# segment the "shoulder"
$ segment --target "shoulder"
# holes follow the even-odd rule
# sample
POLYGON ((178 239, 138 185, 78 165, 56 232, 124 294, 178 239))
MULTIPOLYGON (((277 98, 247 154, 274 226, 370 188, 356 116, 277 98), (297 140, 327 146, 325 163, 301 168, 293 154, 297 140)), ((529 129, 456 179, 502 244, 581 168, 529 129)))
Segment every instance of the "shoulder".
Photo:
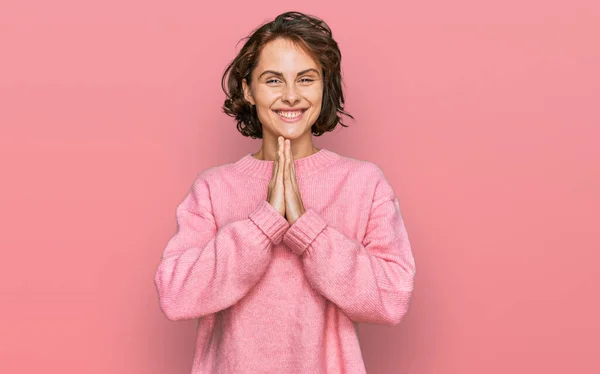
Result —
POLYGON ((383 170, 378 164, 372 161, 345 156, 341 156, 341 164, 345 164, 351 174, 359 177, 363 182, 366 188, 368 188, 373 199, 373 201, 383 201, 395 198, 395 193, 394 189, 383 170))
POLYGON ((193 195, 206 197, 206 195, 210 195, 211 186, 223 179, 224 176, 231 173, 232 162, 211 166, 197 172, 193 179, 189 192, 193 195))
POLYGON ((214 196, 219 190, 218 186, 223 174, 227 172, 228 166, 230 164, 223 164, 209 167, 198 172, 193 179, 192 183, 188 190, 184 199, 180 204, 183 205, 189 210, 201 215, 205 212, 212 212, 212 203, 214 196))
POLYGON ((339 165, 346 168, 355 175, 359 175, 366 178, 370 181, 378 183, 386 179, 385 175, 382 169, 379 165, 372 161, 361 159, 356 158, 344 155, 340 155, 340 160, 339 165))

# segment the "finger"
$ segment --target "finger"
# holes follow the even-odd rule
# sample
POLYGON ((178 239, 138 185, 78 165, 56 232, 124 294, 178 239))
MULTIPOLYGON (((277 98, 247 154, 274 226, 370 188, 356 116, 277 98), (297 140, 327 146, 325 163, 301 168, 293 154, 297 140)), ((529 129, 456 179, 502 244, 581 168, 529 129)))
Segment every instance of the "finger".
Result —
POLYGON ((281 160, 279 156, 280 151, 278 149, 274 159, 274 164, 278 169, 282 167, 281 160))
POLYGON ((294 186, 296 190, 296 186, 297 180, 296 182, 295 166, 294 159, 291 150, 291 141, 289 145, 289 150, 288 155, 289 161, 290 177, 292 185, 294 185, 294 186))
MULTIPOLYGON (((288 147, 288 154, 287 152, 288 158, 291 160, 289 161, 293 161, 293 158, 291 150, 291 140, 288 139, 287 141, 288 147)), ((292 166, 293 168, 293 165, 292 166)))
POLYGON ((283 142, 281 137, 280 136, 279 141, 278 156, 277 156, 279 168, 278 169, 278 175, 277 177, 280 182, 283 182, 284 176, 284 172, 285 170, 283 150, 282 144, 283 142))
MULTIPOLYGON (((274 160, 273 169, 272 177, 276 177, 279 166, 279 162, 278 155, 277 153, 274 160)), ((279 137, 278 139, 278 145, 280 142, 279 137)), ((278 147, 277 151, 279 151, 279 144, 278 147)))
POLYGON ((275 159, 275 164, 276 162, 278 166, 281 166, 280 158, 281 146, 281 137, 278 137, 278 142, 276 155, 274 161, 275 159))
POLYGON ((292 173, 293 165, 293 160, 291 154, 291 142, 289 139, 285 141, 287 142, 286 149, 286 158, 287 172, 288 170, 287 176, 288 182, 291 182, 292 173))
POLYGON ((277 179, 280 172, 279 169, 280 169, 280 165, 278 161, 278 159, 276 156, 274 163, 274 168, 273 179, 277 179))
POLYGON ((295 165, 293 157, 291 151, 291 145, 290 143, 289 160, 289 177, 291 185, 296 189, 295 169, 295 165))
POLYGON ((287 153, 287 143, 288 142, 284 143, 285 154, 284 165, 284 172, 283 177, 286 183, 289 178, 289 169, 287 153))
POLYGON ((294 182, 295 184, 296 182, 295 165, 293 157, 291 157, 291 172, 292 178, 294 182))

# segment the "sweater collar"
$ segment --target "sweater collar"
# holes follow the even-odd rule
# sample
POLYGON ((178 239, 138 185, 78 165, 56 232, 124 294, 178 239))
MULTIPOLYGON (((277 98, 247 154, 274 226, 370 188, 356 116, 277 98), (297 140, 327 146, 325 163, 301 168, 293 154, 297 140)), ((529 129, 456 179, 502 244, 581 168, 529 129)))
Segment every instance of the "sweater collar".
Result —
MULTIPOLYGON (((296 178, 298 179, 315 174, 331 165, 342 157, 338 154, 322 147, 318 152, 302 158, 294 160, 296 178)), ((234 163, 234 167, 239 171, 244 174, 266 180, 270 180, 272 175, 274 160, 260 160, 253 157, 252 153, 248 153, 234 163)))

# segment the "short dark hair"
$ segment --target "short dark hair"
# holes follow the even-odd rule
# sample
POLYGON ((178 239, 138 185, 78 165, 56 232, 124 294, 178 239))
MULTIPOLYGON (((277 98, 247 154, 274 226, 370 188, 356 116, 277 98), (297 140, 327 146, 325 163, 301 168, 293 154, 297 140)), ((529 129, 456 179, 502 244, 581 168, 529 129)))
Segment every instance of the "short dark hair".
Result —
POLYGON ((242 82, 244 78, 250 86, 251 71, 256 67, 261 51, 267 43, 279 38, 290 40, 313 58, 321 65, 323 80, 323 98, 321 111, 319 116, 311 128, 312 135, 319 136, 326 132, 330 132, 339 124, 344 127, 349 127, 341 122, 341 114, 354 119, 344 108, 345 101, 342 88, 341 65, 341 54, 337 42, 333 39, 331 30, 327 24, 317 17, 293 11, 280 14, 272 21, 264 24, 255 29, 250 35, 240 40, 247 40, 238 54, 227 67, 223 75, 221 85, 227 97, 224 102, 223 111, 227 115, 235 118, 237 122, 237 129, 242 135, 253 138, 262 138, 262 125, 258 118, 255 107, 245 100, 242 82))

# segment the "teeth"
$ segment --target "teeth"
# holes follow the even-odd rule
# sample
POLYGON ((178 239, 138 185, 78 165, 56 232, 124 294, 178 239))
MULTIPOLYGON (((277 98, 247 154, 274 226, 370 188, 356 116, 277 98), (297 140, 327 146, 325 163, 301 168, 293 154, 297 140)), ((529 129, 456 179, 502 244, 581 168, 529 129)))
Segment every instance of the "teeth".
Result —
POLYGON ((302 111, 296 111, 292 112, 288 111, 278 111, 277 113, 282 116, 286 118, 291 119, 295 118, 299 116, 304 112, 302 111))

